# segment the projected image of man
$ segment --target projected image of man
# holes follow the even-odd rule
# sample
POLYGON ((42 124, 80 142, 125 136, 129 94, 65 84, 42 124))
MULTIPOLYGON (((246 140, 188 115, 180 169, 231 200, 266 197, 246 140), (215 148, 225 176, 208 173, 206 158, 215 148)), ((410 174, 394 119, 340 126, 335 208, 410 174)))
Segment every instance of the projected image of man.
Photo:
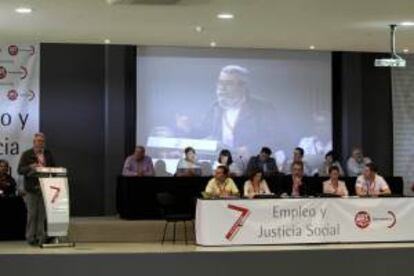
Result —
MULTIPOLYGON (((257 150, 263 145, 270 146, 277 146, 278 137, 275 134, 277 116, 273 104, 267 102, 263 99, 257 97, 251 93, 249 85, 249 72, 246 68, 236 65, 228 65, 221 69, 218 79, 216 91, 216 100, 208 111, 202 124, 199 128, 199 133, 203 133, 205 138, 219 141, 222 147, 230 148, 237 156, 241 155, 246 156, 257 150)), ((177 127, 180 127, 188 131, 189 127, 183 122, 188 122, 188 116, 181 116, 177 122, 177 127)))

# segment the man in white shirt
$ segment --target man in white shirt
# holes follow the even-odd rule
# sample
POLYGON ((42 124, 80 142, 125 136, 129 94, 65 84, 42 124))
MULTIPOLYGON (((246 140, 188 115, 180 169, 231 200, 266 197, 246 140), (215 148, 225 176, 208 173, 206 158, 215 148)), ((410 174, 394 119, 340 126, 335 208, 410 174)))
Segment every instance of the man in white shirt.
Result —
POLYGON ((355 147, 352 151, 352 156, 348 159, 347 164, 347 168, 348 176, 353 177, 359 176, 363 172, 365 164, 371 163, 371 159, 368 157, 364 157, 361 149, 357 147, 355 147))
POLYGON ((365 165, 363 170, 363 174, 358 177, 356 181, 355 188, 357 196, 374 196, 391 194, 391 191, 388 185, 382 176, 378 175, 375 165, 373 163, 369 163, 365 165))

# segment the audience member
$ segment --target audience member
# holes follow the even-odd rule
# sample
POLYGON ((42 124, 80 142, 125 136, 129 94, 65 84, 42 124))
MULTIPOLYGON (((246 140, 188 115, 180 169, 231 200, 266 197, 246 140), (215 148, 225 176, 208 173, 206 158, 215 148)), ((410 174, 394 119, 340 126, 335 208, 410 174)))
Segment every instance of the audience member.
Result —
POLYGON ((123 176, 140 176, 138 177, 147 176, 153 176, 156 174, 155 173, 152 160, 150 156, 145 155, 145 148, 142 146, 137 146, 133 154, 127 157, 125 161, 122 173, 123 176))
POLYGON ((16 195, 16 183, 14 179, 10 174, 10 170, 9 163, 5 160, 1 159, 0 162, 0 197, 7 197, 16 195))

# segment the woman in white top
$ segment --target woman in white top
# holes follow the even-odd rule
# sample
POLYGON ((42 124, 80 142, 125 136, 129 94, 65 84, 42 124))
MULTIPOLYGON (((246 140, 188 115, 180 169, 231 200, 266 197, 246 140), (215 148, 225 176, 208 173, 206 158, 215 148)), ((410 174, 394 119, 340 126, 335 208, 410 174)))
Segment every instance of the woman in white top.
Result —
POLYGON ((256 170, 250 175, 249 180, 246 181, 244 185, 244 196, 250 198, 252 198, 257 195, 264 194, 271 194, 271 192, 264 177, 263 172, 259 170, 256 170))
POLYGON ((243 175, 241 170, 235 162, 233 161, 232 156, 230 151, 226 149, 224 149, 220 151, 218 159, 214 164, 213 167, 214 171, 218 166, 223 165, 228 167, 229 169, 229 173, 231 177, 235 177, 243 175))
POLYGON ((323 193, 326 194, 331 194, 341 196, 348 196, 348 191, 345 182, 339 180, 340 172, 339 168, 336 166, 331 166, 329 170, 329 174, 330 178, 329 180, 323 182, 323 193))
POLYGON ((175 176, 201 176, 201 169, 200 165, 196 160, 196 154, 195 149, 191 147, 187 147, 184 151, 185 155, 185 158, 180 160, 178 163, 176 172, 175 176))

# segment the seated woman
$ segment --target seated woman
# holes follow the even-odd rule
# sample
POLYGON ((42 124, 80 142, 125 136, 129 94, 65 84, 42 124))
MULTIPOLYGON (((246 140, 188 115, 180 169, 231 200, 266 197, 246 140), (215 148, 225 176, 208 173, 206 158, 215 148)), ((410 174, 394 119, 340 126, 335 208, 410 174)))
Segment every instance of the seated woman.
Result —
POLYGON ((9 173, 10 169, 8 162, 5 160, 0 160, 0 196, 14 196, 16 193, 16 183, 9 173))
POLYGON ((271 194, 271 192, 263 175, 263 171, 257 170, 250 175, 249 180, 246 181, 244 185, 244 195, 245 197, 252 198, 257 195, 266 194, 271 194))
POLYGON ((228 167, 230 176, 235 177, 243 175, 241 170, 235 162, 233 161, 232 156, 230 151, 226 149, 224 149, 220 151, 218 159, 214 164, 213 167, 214 171, 218 166, 223 165, 228 167))
POLYGON ((195 176, 201 176, 201 169, 200 165, 196 160, 196 154, 195 149, 191 147, 188 147, 184 149, 185 158, 180 160, 178 163, 176 172, 175 176, 184 176, 188 177, 195 176))
POLYGON ((329 194, 341 196, 348 196, 348 191, 345 182, 339 180, 340 173, 340 169, 336 166, 331 166, 329 169, 329 173, 330 179, 326 181, 323 182, 323 193, 325 194, 329 194))
POLYGON ((377 174, 376 166, 372 163, 369 163, 364 166, 363 174, 358 177, 355 184, 355 188, 357 196, 373 196, 386 195, 391 194, 391 190, 383 177, 377 174))
POLYGON ((224 166, 218 166, 215 172, 214 178, 209 181, 205 189, 205 193, 210 197, 218 197, 223 198, 230 197, 239 196, 239 191, 236 185, 233 180, 229 176, 229 171, 228 167, 224 166))
POLYGON ((329 151, 329 152, 325 154, 325 160, 322 166, 319 170, 318 172, 319 176, 330 176, 330 168, 333 166, 337 167, 339 171, 339 175, 342 176, 344 176, 344 172, 338 159, 333 151, 329 151))

